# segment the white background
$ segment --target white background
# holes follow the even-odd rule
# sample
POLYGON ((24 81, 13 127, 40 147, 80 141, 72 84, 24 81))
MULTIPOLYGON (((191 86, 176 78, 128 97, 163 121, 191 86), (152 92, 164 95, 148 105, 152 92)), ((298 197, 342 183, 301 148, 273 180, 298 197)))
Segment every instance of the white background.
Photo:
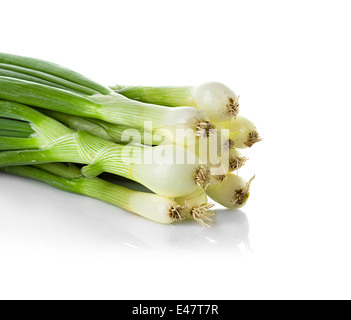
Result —
POLYGON ((217 224, 208 231, 193 223, 168 226, 157 225, 98 201, 62 192, 35 182, 0 173, 0 298, 61 299, 350 299, 351 237, 350 182, 350 110, 351 58, 350 37, 350 1, 189 1, 71 1, 12 1, 1 3, 1 51, 45 59, 67 66, 104 84, 189 85, 212 81, 224 82, 241 95, 241 113, 256 122, 264 141, 247 152, 250 159, 242 173, 246 179, 256 174, 249 203, 239 212, 218 211, 217 224))

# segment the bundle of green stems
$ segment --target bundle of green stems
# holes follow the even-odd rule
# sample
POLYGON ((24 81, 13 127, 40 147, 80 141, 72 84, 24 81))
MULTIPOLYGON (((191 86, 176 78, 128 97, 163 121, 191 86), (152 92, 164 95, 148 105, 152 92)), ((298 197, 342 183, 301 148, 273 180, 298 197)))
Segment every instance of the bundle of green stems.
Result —
POLYGON ((103 86, 67 68, 42 60, 0 53, 0 171, 37 180, 62 190, 91 197, 111 204, 156 222, 167 224, 186 219, 195 220, 205 226, 213 225, 215 214, 212 210, 214 205, 208 198, 233 210, 241 208, 249 199, 251 180, 245 180, 237 174, 247 160, 239 150, 251 147, 261 139, 254 124, 239 114, 239 96, 223 84, 210 82, 196 87, 187 86, 179 87, 103 86), (104 173, 110 173, 116 177, 112 183, 98 176, 104 173), (125 180, 131 181, 126 187, 125 180))

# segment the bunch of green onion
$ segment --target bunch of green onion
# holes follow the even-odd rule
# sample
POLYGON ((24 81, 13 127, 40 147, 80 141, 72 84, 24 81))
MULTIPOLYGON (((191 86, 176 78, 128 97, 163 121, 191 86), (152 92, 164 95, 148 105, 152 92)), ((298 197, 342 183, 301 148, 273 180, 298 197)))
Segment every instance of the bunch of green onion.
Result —
POLYGON ((159 223, 171 223, 185 219, 194 219, 206 227, 214 222, 213 204, 208 201, 208 196, 217 202, 231 209, 238 209, 244 205, 249 197, 251 180, 247 182, 236 173, 247 161, 238 150, 250 147, 260 140, 254 123, 239 115, 239 96, 221 83, 209 83, 194 87, 169 87, 103 86, 69 69, 41 60, 0 53, 0 171, 38 180, 60 189, 102 200, 159 223), (117 178, 110 181, 103 178, 103 173, 108 173, 117 178))

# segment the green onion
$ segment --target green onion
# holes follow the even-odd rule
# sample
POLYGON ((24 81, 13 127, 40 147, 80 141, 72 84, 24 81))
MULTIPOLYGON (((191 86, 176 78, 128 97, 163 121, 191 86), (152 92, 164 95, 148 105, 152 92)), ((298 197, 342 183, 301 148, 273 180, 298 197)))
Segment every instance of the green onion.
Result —
POLYGON ((135 147, 118 145, 92 135, 85 131, 74 132, 55 120, 29 107, 15 103, 0 101, 0 117, 6 117, 30 122, 31 126, 37 133, 33 151, 30 145, 31 140, 21 139, 12 142, 15 149, 21 151, 6 151, 0 152, 0 167, 24 165, 32 165, 55 162, 69 162, 87 164, 82 169, 82 173, 87 177, 93 177, 105 172, 116 174, 141 183, 157 194, 169 197, 176 197, 190 194, 201 188, 206 187, 210 181, 206 167, 202 165, 196 156, 181 146, 169 145, 152 148, 135 147), (186 155, 188 159, 192 159, 192 163, 176 163, 176 157, 180 154, 186 155), (159 159, 163 153, 164 157, 159 159))
POLYGON ((66 127, 55 120, 50 118, 31 108, 27 106, 20 104, 7 101, 0 100, 0 118, 6 118, 19 121, 27 122, 27 126, 31 127, 31 130, 38 134, 39 138, 43 143, 48 143, 63 136, 67 135, 72 134, 72 131, 66 127))
MULTIPOLYGON (((89 132, 94 135, 104 139, 113 141, 120 144, 127 144, 134 141, 136 145, 140 144, 159 145, 163 142, 162 137, 144 131, 121 125, 112 124, 101 120, 83 118, 53 111, 40 110, 45 114, 59 121, 74 130, 84 130, 89 132)), ((217 139, 218 145, 214 143, 214 147, 217 151, 211 149, 210 142, 213 136, 216 141, 217 130, 210 130, 210 134, 206 143, 206 139, 202 139, 199 143, 193 146, 188 146, 187 149, 195 153, 204 164, 210 164, 215 163, 214 168, 218 168, 218 161, 222 164, 227 163, 229 164, 223 167, 222 173, 217 174, 216 180, 212 181, 215 183, 217 179, 222 180, 224 175, 230 171, 235 171, 241 168, 247 160, 247 158, 243 157, 239 151, 235 149, 227 150, 226 140, 217 139), (220 147, 223 147, 226 151, 220 152, 220 147), (219 155, 214 158, 214 155, 219 155), (202 147, 204 143, 206 145, 202 147)), ((221 137, 220 132, 217 137, 221 137)))
POLYGON ((245 157, 243 157, 239 150, 235 149, 231 149, 230 151, 229 160, 230 172, 236 171, 243 167, 248 159, 245 157))
MULTIPOLYGON (((113 124, 100 120, 84 118, 53 111, 45 110, 41 110, 41 112, 59 121, 74 130, 84 130, 98 137, 121 144, 127 144, 133 142, 137 145, 140 144, 153 145, 155 146, 165 142, 161 136, 122 125, 113 124)), ((218 132, 214 130, 210 130, 208 139, 202 139, 198 144, 186 147, 195 153, 204 164, 211 164, 214 160, 209 156, 212 154, 217 154, 210 148, 210 142, 213 136, 215 140, 218 132), (201 147, 205 144, 205 147, 201 147)), ((237 170, 245 164, 246 158, 241 156, 240 151, 233 149, 230 155, 230 160, 225 157, 225 161, 230 162, 228 170, 232 171, 237 170)), ((218 156, 215 161, 220 161, 221 154, 219 147, 223 146, 225 150, 224 154, 228 153, 226 142, 225 140, 221 141, 217 139, 219 144, 214 147, 218 149, 219 158, 218 156)))
POLYGON ((212 204, 208 203, 207 195, 219 203, 231 209, 237 209, 243 206, 249 197, 252 179, 248 182, 233 173, 241 168, 247 160, 237 149, 250 147, 261 139, 254 124, 246 118, 237 115, 239 110, 239 96, 221 83, 208 83, 195 87, 137 87, 125 86, 105 87, 71 70, 46 61, 0 53, 0 166, 1 170, 43 181, 64 190, 82 194, 111 203, 161 223, 170 223, 184 218, 195 219, 206 227, 213 223, 212 204), (129 179, 142 185, 155 193, 147 193, 123 187, 97 178, 103 172, 129 179), (70 163, 81 164, 80 168, 70 163))
POLYGON ((61 86, 87 94, 94 94, 98 93, 105 94, 109 94, 110 90, 109 89, 94 82, 80 74, 68 69, 53 63, 38 59, 19 56, 4 53, 0 53, 0 58, 1 68, 32 76, 55 83, 61 86))
MULTIPOLYGON (((0 169, 1 170, 8 173, 41 181, 54 187, 62 190, 87 196, 106 202, 146 218, 159 223, 170 224, 183 218, 179 210, 180 206, 175 201, 159 195, 140 192, 131 190, 111 183, 98 178, 94 178, 90 179, 86 178, 65 178, 49 172, 41 169, 30 166, 15 166, 0 169)), ((62 167, 56 169, 52 163, 50 171, 61 174, 62 167)))
POLYGON ((121 124, 151 131, 157 130, 157 134, 165 136, 172 141, 181 144, 185 144, 185 136, 188 143, 193 143, 197 137, 206 137, 209 130, 214 127, 207 120, 203 113, 193 108, 188 107, 172 109, 160 106, 144 104, 139 102, 130 100, 122 96, 112 93, 108 95, 96 95, 89 97, 56 88, 12 78, 0 77, 0 99, 21 103, 33 106, 62 112, 78 116, 98 119, 113 123, 121 124), (176 135, 177 130, 182 130, 181 134, 176 135))
POLYGON ((243 149, 248 147, 252 147, 256 143, 262 140, 257 130, 255 125, 248 119, 242 116, 238 116, 235 120, 215 123, 218 128, 227 129, 230 131, 230 139, 233 141, 235 148, 243 149))
POLYGON ((0 76, 0 99, 6 100, 78 116, 102 120, 109 122, 152 131, 156 131, 161 135, 178 144, 190 144, 202 137, 206 137, 209 130, 213 128, 205 113, 190 107, 185 107, 172 109, 161 106, 134 101, 114 92, 110 89, 99 85, 72 71, 50 63, 40 60, 4 54, 0 54, 0 61, 3 69, 7 68, 15 72, 29 75, 33 77, 31 81, 23 80, 23 76, 15 77, 0 76), (36 77, 59 85, 60 87, 34 82, 36 77))
POLYGON ((37 72, 33 72, 31 71, 29 72, 25 69, 21 70, 21 69, 22 68, 9 65, 6 65, 0 64, 0 76, 15 78, 23 80, 42 84, 59 88, 64 89, 70 89, 70 88, 62 86, 50 81, 45 80, 41 78, 37 77, 39 75, 35 73, 37 72), (37 75, 37 76, 30 75, 28 73, 36 74, 37 75))
POLYGON ((211 120, 216 121, 223 121, 230 120, 236 117, 239 110, 239 97, 234 92, 224 85, 220 83, 208 83, 195 87, 153 87, 131 86, 115 86, 111 87, 114 91, 131 99, 149 103, 172 107, 191 106, 204 111, 208 114, 211 120))
MULTIPOLYGON (((209 209, 213 208, 214 204, 208 202, 208 198, 205 191, 201 189, 199 189, 191 194, 186 196, 178 197, 174 199, 177 204, 180 205, 179 210, 178 210, 185 219, 191 220, 195 220, 204 226, 208 227, 214 223, 214 219, 215 213, 209 209)), ((137 183, 127 179, 119 178, 115 176, 107 176, 106 180, 128 188, 137 191, 150 193, 152 191, 137 183)))
POLYGON ((216 185, 209 186, 206 192, 208 196, 218 203, 226 207, 234 210, 243 207, 246 203, 250 195, 250 186, 252 181, 254 177, 247 182, 242 178, 232 173, 230 173, 224 178, 222 182, 216 185))
POLYGON ((41 112, 59 121, 74 130, 84 130, 98 137, 121 144, 128 144, 132 142, 135 144, 158 145, 163 142, 164 138, 153 133, 142 130, 122 125, 114 124, 105 121, 94 119, 84 118, 70 115, 59 112, 51 111, 42 109, 41 112))

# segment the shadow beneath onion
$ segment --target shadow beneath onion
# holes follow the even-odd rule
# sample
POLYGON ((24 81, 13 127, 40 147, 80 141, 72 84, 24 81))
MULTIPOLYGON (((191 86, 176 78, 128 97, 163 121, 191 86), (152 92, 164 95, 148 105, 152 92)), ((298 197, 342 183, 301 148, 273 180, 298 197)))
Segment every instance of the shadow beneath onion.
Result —
POLYGON ((243 246, 246 250, 250 250, 249 239, 249 234, 250 230, 248 218, 245 213, 239 210, 235 211, 227 209, 216 209, 216 223, 210 228, 204 228, 192 221, 182 224, 184 225, 177 230, 178 241, 176 246, 183 249, 221 249, 232 249, 236 251, 241 251, 239 246, 243 246))
POLYGON ((126 248, 144 251, 153 250, 161 251, 176 250, 178 249, 182 251, 186 250, 193 251, 201 249, 206 250, 222 251, 221 249, 235 253, 240 253, 250 250, 249 239, 249 233, 250 229, 248 219, 245 213, 239 210, 235 211, 224 209, 216 209, 216 223, 210 228, 206 228, 194 221, 184 221, 170 225, 163 225, 152 222, 126 212, 117 214, 105 211, 95 214, 93 218, 107 222, 110 236, 113 234, 113 239, 109 237, 116 245, 116 240, 121 245, 126 248))

